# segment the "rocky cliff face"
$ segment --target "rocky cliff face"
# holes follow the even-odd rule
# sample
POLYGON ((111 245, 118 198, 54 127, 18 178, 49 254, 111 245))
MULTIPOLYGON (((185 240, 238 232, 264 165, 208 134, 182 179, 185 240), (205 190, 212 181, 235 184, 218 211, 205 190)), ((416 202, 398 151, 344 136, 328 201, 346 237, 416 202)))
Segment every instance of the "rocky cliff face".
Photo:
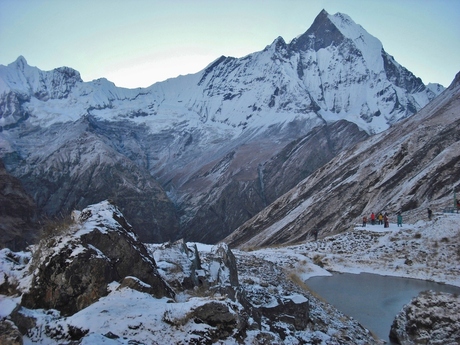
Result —
POLYGON ((24 57, 20 56, 13 64, 9 65, 11 68, 3 71, 2 76, 3 82, 8 85, 0 95, 1 129, 8 129, 16 126, 26 120, 30 114, 24 110, 23 105, 29 102, 33 99, 44 101, 66 98, 75 85, 83 82, 80 76, 79 72, 67 67, 56 68, 51 72, 44 72, 34 67, 29 66, 24 57))
MULTIPOLYGON (((16 168, 14 172, 20 175, 25 189, 34 195, 40 214, 50 216, 68 214, 74 209, 83 209, 88 205, 109 198, 131 217, 139 235, 144 241, 167 241, 173 238, 178 231, 179 223, 175 208, 160 185, 143 167, 136 164, 126 156, 116 150, 115 144, 106 139, 107 132, 114 131, 109 124, 99 122, 89 117, 84 117, 74 123, 56 124, 45 130, 39 130, 29 136, 25 145, 35 147, 25 158, 15 153, 4 156, 7 166, 16 168), (52 136, 52 144, 48 141, 43 141, 42 136, 52 136), (58 133, 67 133, 65 140, 60 140, 58 133)), ((19 147, 20 151, 27 148, 19 147)))
POLYGON ((260 170, 264 193, 265 200, 270 203, 294 187, 297 183, 310 175, 316 170, 327 163, 340 152, 350 148, 364 139, 368 138, 368 134, 362 130, 355 124, 344 120, 341 120, 336 122, 313 128, 307 135, 289 144, 279 153, 262 166, 260 170))
POLYGON ((8 66, 0 66, 0 154, 9 172, 22 181, 27 192, 34 197, 40 213, 51 216, 109 198, 116 202, 144 241, 157 242, 184 237, 190 240, 213 242, 221 239, 339 152, 370 134, 379 132, 418 111, 437 95, 441 88, 428 87, 384 51, 380 42, 344 14, 329 15, 323 10, 307 32, 287 44, 281 37, 263 50, 239 59, 222 57, 197 74, 171 79, 144 89, 122 89, 104 79, 83 83, 78 73, 70 68, 61 68, 45 72, 28 65, 23 57, 8 66), (303 150, 309 158, 304 161, 303 150))
MULTIPOLYGON (((226 156, 224 160, 219 162, 210 170, 219 171, 219 179, 210 192, 206 196, 208 201, 201 205, 194 218, 185 225, 184 237, 207 243, 215 243, 230 233, 241 224, 256 214, 296 185, 300 181, 325 164, 339 152, 368 137, 367 133, 359 129, 355 124, 345 121, 339 121, 334 123, 313 128, 310 133, 288 144, 275 155, 263 163, 256 158, 264 144, 254 147, 246 145, 226 156), (237 166, 242 167, 234 171, 237 166)), ((271 147, 268 142, 265 147, 271 147)))
POLYGON ((349 229, 355 224, 361 222, 362 216, 368 216, 373 212, 387 212, 391 214, 402 211, 411 223, 425 216, 428 206, 440 210, 453 207, 453 191, 460 188, 460 161, 457 153, 460 147, 460 95, 459 74, 453 83, 443 94, 414 116, 405 121, 399 123, 387 132, 372 137, 358 144, 350 150, 341 153, 239 228, 224 240, 232 246, 249 247, 285 243, 293 243, 304 240, 307 235, 317 231, 321 234, 331 234, 349 229))
POLYGON ((0 248, 7 247, 16 251, 24 249, 29 244, 34 242, 38 234, 38 227, 36 223, 37 217, 37 208, 35 203, 31 196, 26 193, 20 180, 7 173, 3 163, 0 159, 0 248))

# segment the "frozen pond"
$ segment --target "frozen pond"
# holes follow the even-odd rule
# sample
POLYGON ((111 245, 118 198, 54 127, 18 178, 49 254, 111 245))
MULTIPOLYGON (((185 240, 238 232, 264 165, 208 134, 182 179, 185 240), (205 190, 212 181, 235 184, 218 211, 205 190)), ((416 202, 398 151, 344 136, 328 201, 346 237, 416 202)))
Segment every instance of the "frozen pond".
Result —
POLYGON ((363 273, 359 274, 335 273, 331 276, 312 277, 305 282, 309 288, 326 301, 332 304, 345 314, 352 317, 379 337, 391 344, 388 335, 394 318, 405 304, 409 303, 412 298, 417 296, 421 291, 430 290, 460 294, 460 287, 452 286, 421 280, 363 273))

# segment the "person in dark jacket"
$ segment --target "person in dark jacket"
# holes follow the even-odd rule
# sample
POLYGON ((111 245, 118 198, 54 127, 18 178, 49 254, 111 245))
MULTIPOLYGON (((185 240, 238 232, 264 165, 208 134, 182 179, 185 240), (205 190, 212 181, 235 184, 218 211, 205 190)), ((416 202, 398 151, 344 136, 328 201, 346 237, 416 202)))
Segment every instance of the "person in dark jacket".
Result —
POLYGON ((431 222, 432 216, 432 211, 429 207, 427 210, 428 214, 428 218, 431 222))
POLYGON ((383 220, 384 228, 388 228, 389 226, 389 220, 388 215, 386 212, 383 217, 383 220))
POLYGON ((314 229, 313 232, 313 236, 314 234, 315 241, 317 241, 318 235, 318 229, 314 229))

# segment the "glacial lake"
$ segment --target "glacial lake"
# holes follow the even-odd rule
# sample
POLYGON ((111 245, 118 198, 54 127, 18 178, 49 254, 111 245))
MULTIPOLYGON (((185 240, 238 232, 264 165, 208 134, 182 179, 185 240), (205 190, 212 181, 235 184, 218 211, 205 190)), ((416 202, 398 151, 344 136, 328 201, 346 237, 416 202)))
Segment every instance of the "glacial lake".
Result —
POLYGON ((389 340, 389 333, 393 321, 404 305, 408 303, 422 291, 430 290, 460 294, 460 287, 421 280, 364 273, 359 274, 341 273, 333 273, 333 276, 322 276, 310 278, 304 282, 313 292, 345 314, 352 317, 389 344, 395 344, 389 340))

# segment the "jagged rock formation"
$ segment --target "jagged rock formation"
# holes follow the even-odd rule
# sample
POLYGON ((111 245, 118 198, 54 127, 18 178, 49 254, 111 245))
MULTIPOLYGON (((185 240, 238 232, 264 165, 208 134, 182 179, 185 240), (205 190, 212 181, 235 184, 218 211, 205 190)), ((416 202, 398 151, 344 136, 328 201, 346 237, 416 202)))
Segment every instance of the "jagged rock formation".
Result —
POLYGON ((192 251, 182 239, 174 243, 165 243, 158 247, 151 250, 151 255, 157 263, 160 271, 167 283, 177 291, 181 291, 198 287, 210 288, 201 263, 201 259, 195 245, 192 251))
POLYGON ((392 213, 403 211, 407 220, 413 222, 425 216, 427 207, 441 209, 453 206, 453 190, 459 190, 460 184, 460 111, 460 72, 449 88, 441 95, 414 116, 399 123, 388 131, 372 137, 356 145, 353 149, 342 152, 264 210, 240 227, 223 241, 234 247, 255 247, 283 243, 295 243, 304 240, 317 229, 321 235, 337 233, 351 228, 355 224, 361 222, 362 216, 381 211, 392 213))
POLYGON ((391 327, 390 334, 390 339, 396 343, 402 345, 428 344, 432 345, 439 344, 458 344, 460 341, 460 321, 458 317, 460 313, 460 297, 452 294, 427 291, 422 293, 408 304, 404 306, 400 313, 396 316, 391 327))
POLYGON ((26 193, 20 180, 9 174, 5 169, 3 162, 0 159, 0 248, 7 247, 14 251, 22 250, 29 244, 34 242, 38 234, 38 227, 36 223, 37 217, 37 210, 36 205, 31 196, 26 193))
POLYGON ((133 276, 150 286, 151 294, 159 298, 164 296, 173 297, 174 293, 159 275, 154 260, 150 258, 145 247, 137 238, 123 216, 116 207, 107 202, 96 205, 90 206, 74 217, 78 223, 63 229, 63 233, 55 235, 43 240, 37 247, 32 264, 35 269, 32 284, 29 291, 22 296, 22 304, 29 308, 51 308, 59 310, 63 315, 71 315, 88 306, 103 296, 108 294, 107 285, 114 281, 120 281, 129 276, 133 276))
POLYGON ((323 10, 304 34, 287 43, 280 37, 262 51, 241 58, 221 57, 199 73, 168 80, 144 89, 122 89, 104 79, 83 83, 78 72, 66 67, 45 72, 28 65, 23 57, 8 66, 0 66, 0 155, 10 173, 21 180, 27 192, 34 197, 40 213, 50 216, 71 211, 105 199, 113 199, 145 242, 160 242, 182 238, 211 243, 220 240, 342 150, 373 133, 377 133, 420 110, 441 91, 442 87, 428 87, 384 51, 381 43, 344 14, 330 15, 323 10))

